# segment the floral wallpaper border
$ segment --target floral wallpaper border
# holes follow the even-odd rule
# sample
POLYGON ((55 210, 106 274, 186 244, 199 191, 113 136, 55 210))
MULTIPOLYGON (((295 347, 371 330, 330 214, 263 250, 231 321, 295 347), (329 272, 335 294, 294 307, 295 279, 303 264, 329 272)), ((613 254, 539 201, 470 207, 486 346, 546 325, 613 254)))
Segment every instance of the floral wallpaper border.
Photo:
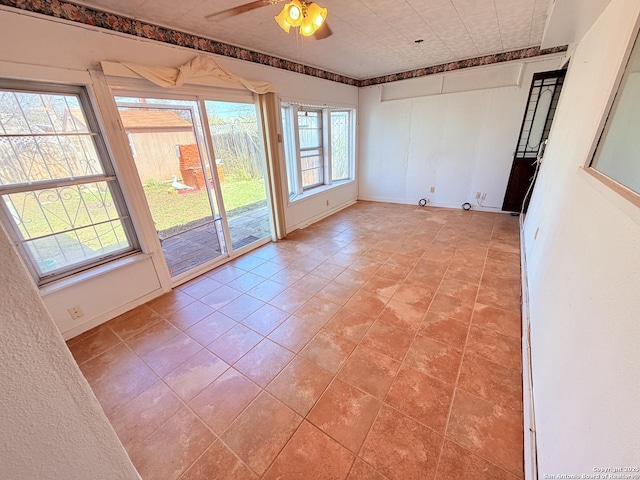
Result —
POLYGON ((522 59, 567 51, 567 46, 557 47, 545 50, 535 47, 459 61, 382 76, 364 80, 359 80, 287 60, 210 39, 159 26, 122 16, 59 0, 0 0, 0 5, 71 21, 165 43, 194 49, 200 51, 243 60, 336 82, 359 87, 374 85, 477 66, 522 59))
POLYGON ((467 68, 535 57, 545 55, 559 53, 567 51, 568 45, 561 46, 543 50, 538 47, 534 47, 496 54, 489 55, 443 64, 377 77, 359 81, 358 86, 362 87, 403 80, 467 68))

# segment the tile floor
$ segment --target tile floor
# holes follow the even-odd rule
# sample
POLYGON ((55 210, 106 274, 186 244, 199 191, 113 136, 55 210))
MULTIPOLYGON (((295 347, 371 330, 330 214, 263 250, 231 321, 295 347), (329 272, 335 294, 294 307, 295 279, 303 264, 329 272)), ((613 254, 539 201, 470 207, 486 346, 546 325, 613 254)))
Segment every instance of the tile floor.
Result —
POLYGON ((517 218, 495 214, 361 202, 333 216, 289 236, 286 240, 263 247, 68 342, 69 347, 143 479, 160 479, 510 479, 523 478, 523 455, 519 244, 517 218))

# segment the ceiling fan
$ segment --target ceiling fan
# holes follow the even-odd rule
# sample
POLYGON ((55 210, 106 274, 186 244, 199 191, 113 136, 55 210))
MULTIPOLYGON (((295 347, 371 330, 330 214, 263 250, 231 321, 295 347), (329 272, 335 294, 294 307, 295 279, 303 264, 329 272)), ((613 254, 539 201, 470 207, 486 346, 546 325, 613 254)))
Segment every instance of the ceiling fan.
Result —
MULTIPOLYGON (((274 17, 279 26, 288 33, 291 27, 300 27, 299 31, 304 36, 308 36, 312 35, 319 40, 326 38, 333 34, 326 22, 327 9, 321 7, 316 3, 306 0, 290 0, 278 15, 274 17)), ((206 16, 206 20, 219 20, 228 18, 242 14, 263 7, 283 2, 284 0, 256 0, 251 2, 214 13, 206 16)))

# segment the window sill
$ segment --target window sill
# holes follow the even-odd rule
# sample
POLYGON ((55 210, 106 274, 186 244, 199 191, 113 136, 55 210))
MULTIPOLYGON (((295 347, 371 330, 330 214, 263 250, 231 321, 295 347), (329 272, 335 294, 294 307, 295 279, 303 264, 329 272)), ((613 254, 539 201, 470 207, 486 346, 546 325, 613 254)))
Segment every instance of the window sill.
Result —
POLYGON ((122 268, 150 259, 153 255, 137 252, 124 257, 95 267, 48 284, 39 287, 40 293, 43 297, 84 282, 91 279, 101 276, 122 268))
POLYGON ((631 189, 592 167, 582 167, 582 171, 586 173, 605 185, 616 193, 635 205, 635 206, 640 207, 640 194, 631 189))
POLYGON ((355 179, 350 179, 336 182, 329 185, 323 185, 312 188, 300 194, 289 195, 288 204, 290 206, 301 201, 305 200, 333 189, 338 188, 355 183, 355 179))
POLYGON ((578 176, 599 195, 593 197, 608 202, 617 209, 638 225, 640 225, 640 195, 635 194, 635 200, 621 193, 620 189, 629 190, 595 170, 589 167, 578 167, 577 172, 578 176))

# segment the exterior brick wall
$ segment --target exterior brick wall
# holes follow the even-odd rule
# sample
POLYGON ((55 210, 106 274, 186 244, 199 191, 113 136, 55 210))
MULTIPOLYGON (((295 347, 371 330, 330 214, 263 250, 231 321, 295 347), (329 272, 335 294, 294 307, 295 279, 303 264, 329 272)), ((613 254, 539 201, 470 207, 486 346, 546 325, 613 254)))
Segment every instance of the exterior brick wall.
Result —
MULTIPOLYGON (((196 144, 178 145, 180 154, 179 165, 183 184, 199 189, 205 188, 205 176, 202 167, 199 150, 196 144)), ((218 164, 217 169, 219 178, 221 183, 224 182, 224 173, 221 166, 218 164)))

